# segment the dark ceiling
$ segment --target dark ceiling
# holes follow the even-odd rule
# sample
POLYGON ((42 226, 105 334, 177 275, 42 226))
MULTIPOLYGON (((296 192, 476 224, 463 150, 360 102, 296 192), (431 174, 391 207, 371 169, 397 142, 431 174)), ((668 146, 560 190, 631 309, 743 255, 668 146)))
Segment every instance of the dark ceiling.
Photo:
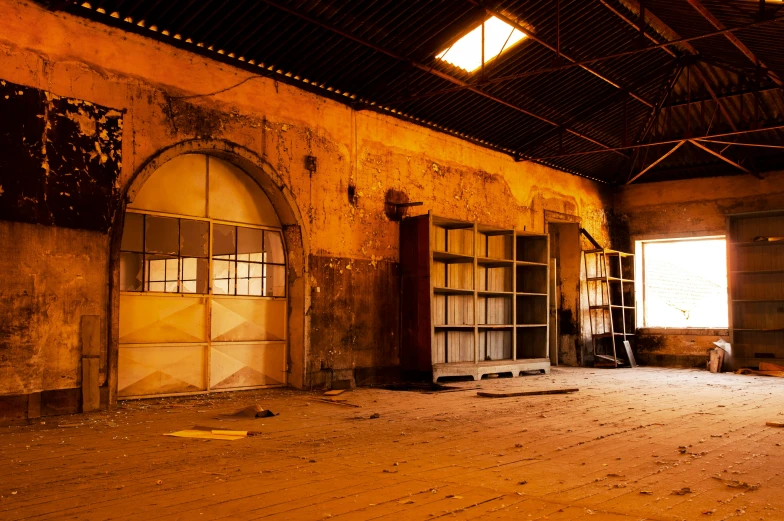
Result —
POLYGON ((511 154, 515 159, 534 161, 589 178, 615 184, 765 172, 784 169, 784 9, 782 2, 751 0, 503 0, 486 4, 478 0, 88 0, 50 0, 45 4, 128 30, 332 97, 359 110, 378 110, 511 154), (484 68, 484 73, 471 74, 436 59, 435 55, 492 14, 525 31, 529 37, 484 68))

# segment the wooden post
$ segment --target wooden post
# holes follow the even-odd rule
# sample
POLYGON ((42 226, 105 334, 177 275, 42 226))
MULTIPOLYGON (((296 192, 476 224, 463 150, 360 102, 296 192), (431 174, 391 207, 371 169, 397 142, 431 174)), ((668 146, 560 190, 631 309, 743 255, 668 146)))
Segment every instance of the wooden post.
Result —
POLYGON ((100 355, 101 321, 99 315, 83 315, 81 321, 82 359, 82 412, 87 412, 100 409, 99 371, 100 359, 100 355))

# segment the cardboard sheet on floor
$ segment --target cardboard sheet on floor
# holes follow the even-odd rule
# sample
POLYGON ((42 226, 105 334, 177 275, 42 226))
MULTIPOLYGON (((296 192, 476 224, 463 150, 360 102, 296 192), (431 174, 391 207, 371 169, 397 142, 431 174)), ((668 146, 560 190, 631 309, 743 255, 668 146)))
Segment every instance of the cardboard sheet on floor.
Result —
POLYGON ((217 440, 232 441, 247 438, 247 431, 220 430, 218 429, 210 430, 188 429, 169 433, 165 433, 164 436, 204 439, 217 440))

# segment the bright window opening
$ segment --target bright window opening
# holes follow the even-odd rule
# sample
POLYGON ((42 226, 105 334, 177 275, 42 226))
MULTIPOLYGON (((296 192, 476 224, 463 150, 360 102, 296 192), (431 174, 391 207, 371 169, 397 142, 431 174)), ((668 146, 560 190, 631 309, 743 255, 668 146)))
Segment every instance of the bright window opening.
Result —
POLYGON ((643 274, 638 279, 638 307, 642 312, 638 314, 638 327, 687 328, 728 328, 727 270, 726 257, 726 239, 713 237, 709 238, 655 241, 636 241, 637 272, 643 274))
MULTIPOLYGON (((482 23, 449 47, 438 54, 436 58, 447 62, 468 72, 473 72, 482 67, 482 23)), ((494 16, 483 22, 485 32, 484 59, 485 65, 489 62, 510 49, 525 38, 525 34, 498 18, 494 16)))

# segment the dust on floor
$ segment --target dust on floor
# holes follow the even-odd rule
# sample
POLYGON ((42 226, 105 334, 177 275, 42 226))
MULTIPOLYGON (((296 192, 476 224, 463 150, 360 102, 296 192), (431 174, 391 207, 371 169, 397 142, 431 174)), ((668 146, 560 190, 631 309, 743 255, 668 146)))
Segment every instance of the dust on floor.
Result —
POLYGON ((344 393, 345 403, 327 403, 322 393, 283 389, 125 402, 112 412, 43 419, 28 426, 0 427, 0 519, 202 520, 213 519, 349 520, 512 519, 541 520, 784 520, 784 429, 766 426, 766 421, 784 421, 784 380, 691 370, 641 369, 554 369, 550 375, 460 383, 467 390, 431 393, 365 389, 344 393), (233 441, 174 438, 162 434, 199 426, 234 429, 240 424, 216 420, 217 416, 257 403, 279 415, 252 420, 257 435, 233 441), (494 398, 477 397, 476 385, 487 391, 580 388, 573 394, 494 398))

